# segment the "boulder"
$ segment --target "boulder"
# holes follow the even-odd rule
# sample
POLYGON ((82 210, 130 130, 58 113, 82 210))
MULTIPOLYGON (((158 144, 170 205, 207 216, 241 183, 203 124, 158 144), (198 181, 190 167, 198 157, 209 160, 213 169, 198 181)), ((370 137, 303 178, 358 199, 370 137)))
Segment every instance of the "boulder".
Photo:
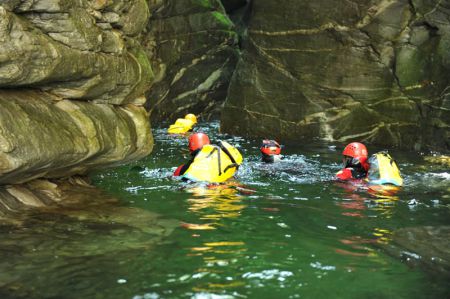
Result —
POLYGON ((433 275, 450 278, 450 227, 448 226, 426 226, 424 227, 418 227, 404 228, 394 231, 391 242, 383 245, 382 248, 391 255, 402 260, 412 267, 420 267, 433 275))

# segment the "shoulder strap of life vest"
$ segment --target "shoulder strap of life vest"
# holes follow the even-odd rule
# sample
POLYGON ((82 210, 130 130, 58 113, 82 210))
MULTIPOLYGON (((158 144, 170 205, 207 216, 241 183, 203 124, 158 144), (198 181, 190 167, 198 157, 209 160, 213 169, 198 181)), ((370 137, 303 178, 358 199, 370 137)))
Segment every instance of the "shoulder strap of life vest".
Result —
POLYGON ((221 152, 219 147, 214 145, 213 144, 213 149, 207 156, 208 159, 212 154, 214 154, 215 151, 217 151, 218 157, 218 167, 219 177, 222 173, 221 168, 221 152))
POLYGON ((237 163, 235 159, 225 146, 222 141, 219 141, 219 145, 223 152, 228 156, 232 163, 233 164, 228 165, 224 170, 225 172, 230 168, 231 168, 235 167, 236 169, 239 168, 239 164, 237 163))

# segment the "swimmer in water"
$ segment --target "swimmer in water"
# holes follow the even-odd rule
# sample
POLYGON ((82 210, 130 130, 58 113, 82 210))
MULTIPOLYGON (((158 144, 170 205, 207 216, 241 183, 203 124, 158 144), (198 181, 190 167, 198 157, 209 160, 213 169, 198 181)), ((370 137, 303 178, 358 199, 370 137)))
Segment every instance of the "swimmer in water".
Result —
POLYGON ((337 178, 341 180, 359 179, 363 179, 367 177, 368 172, 369 168, 368 159, 368 152, 366 147, 364 144, 357 142, 352 142, 345 147, 343 151, 343 169, 339 171, 336 175, 337 178))
POLYGON ((273 140, 265 139, 264 139, 260 148, 260 149, 262 156, 262 161, 266 163, 272 163, 280 161, 282 158, 281 151, 281 147, 279 143, 273 140))
POLYGON ((205 145, 210 144, 210 140, 208 136, 204 133, 193 133, 189 138, 188 145, 191 156, 191 159, 185 164, 179 166, 175 171, 173 175, 175 176, 179 176, 183 175, 190 166, 194 160, 197 155, 203 147, 205 145))

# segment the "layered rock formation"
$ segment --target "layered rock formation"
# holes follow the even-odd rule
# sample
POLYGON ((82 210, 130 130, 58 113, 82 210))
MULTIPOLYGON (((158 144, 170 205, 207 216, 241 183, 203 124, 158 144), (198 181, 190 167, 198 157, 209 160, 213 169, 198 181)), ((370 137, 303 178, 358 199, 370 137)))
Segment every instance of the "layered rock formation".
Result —
POLYGON ((448 1, 369 0, 354 2, 334 0, 306 1, 287 0, 281 5, 277 1, 253 0, 252 13, 241 59, 233 77, 222 118, 222 130, 227 132, 299 141, 318 137, 328 140, 345 142, 355 140, 382 145, 415 148, 450 148, 450 78, 448 74, 450 70, 450 5, 448 1))
POLYGON ((153 142, 147 114, 143 106, 145 102, 144 92, 151 86, 153 75, 149 61, 140 43, 141 35, 146 26, 150 14, 146 0, 121 1, 53 0, 9 0, 0 2, 0 184, 25 182, 38 177, 64 177, 76 174, 86 173, 89 169, 115 165, 143 157, 151 152, 153 142))
MULTIPOLYGON (((224 9, 219 0, 178 0, 176 1, 155 1, 150 7, 153 13, 148 26, 148 32, 144 44, 147 49, 155 73, 156 81, 147 94, 148 101, 147 108, 151 111, 152 121, 157 121, 169 119, 173 120, 187 113, 200 114, 206 118, 218 113, 225 99, 230 79, 237 60, 237 36, 234 30, 234 26, 226 14, 224 9)), ((234 8, 237 2, 231 3, 234 8)))

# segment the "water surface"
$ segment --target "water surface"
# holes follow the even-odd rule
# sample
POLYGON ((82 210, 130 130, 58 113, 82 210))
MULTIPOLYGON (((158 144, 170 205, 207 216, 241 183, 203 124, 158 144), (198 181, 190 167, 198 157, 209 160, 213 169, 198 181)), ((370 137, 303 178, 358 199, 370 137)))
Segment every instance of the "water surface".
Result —
MULTIPOLYGON (((159 221, 175 221, 177 227, 169 234, 160 234, 152 229, 157 222, 149 223, 148 232, 144 230, 146 216, 127 212, 126 217, 144 217, 139 226, 97 226, 66 219, 50 220, 44 216, 34 218, 29 227, 0 231, 3 241, 0 245, 4 258, 2 265, 8 272, 1 275, 5 294, 13 298, 219 298, 445 298, 450 295, 448 277, 433 275, 385 253, 383 246, 392 242, 392 235, 395 230, 408 227, 449 225, 448 193, 450 174, 444 167, 425 162, 421 154, 391 151, 399 165, 405 180, 405 187, 395 194, 373 194, 363 185, 351 185, 334 182, 333 177, 340 167, 342 144, 322 143, 287 145, 283 150, 286 159, 276 165, 262 164, 259 160, 259 141, 218 134, 218 123, 200 125, 197 130, 208 133, 213 141, 222 139, 238 146, 246 159, 234 181, 227 185, 188 184, 171 178, 171 173, 188 158, 187 138, 168 136, 164 127, 154 129, 156 146, 151 156, 134 164, 96 173, 93 177, 94 183, 119 199, 122 208, 157 214, 159 221), (42 248, 34 254, 30 248, 42 248), (5 246, 6 238, 10 247, 5 246)), ((371 153, 379 149, 368 148, 371 153)))

